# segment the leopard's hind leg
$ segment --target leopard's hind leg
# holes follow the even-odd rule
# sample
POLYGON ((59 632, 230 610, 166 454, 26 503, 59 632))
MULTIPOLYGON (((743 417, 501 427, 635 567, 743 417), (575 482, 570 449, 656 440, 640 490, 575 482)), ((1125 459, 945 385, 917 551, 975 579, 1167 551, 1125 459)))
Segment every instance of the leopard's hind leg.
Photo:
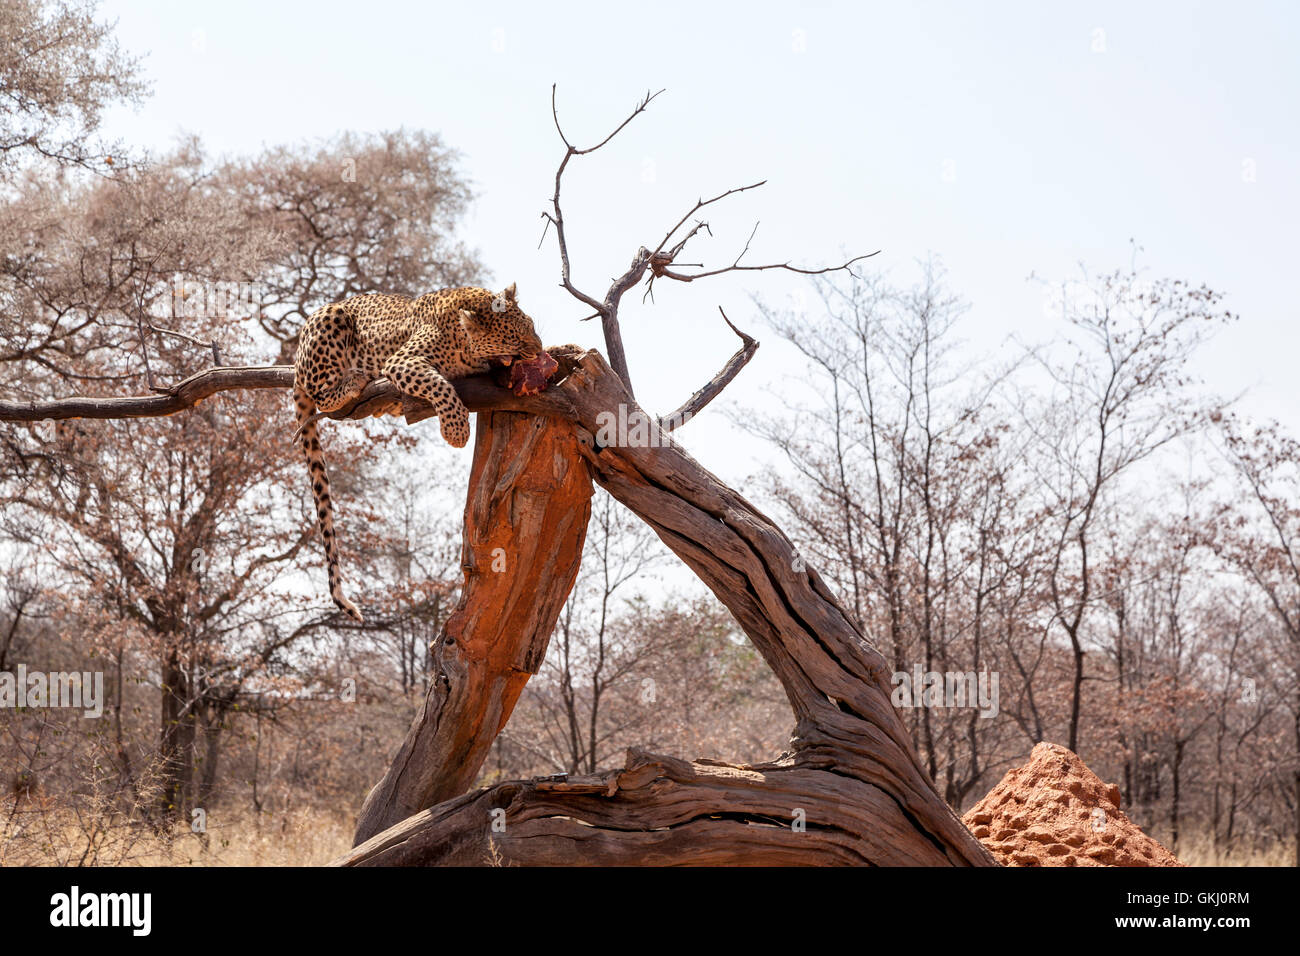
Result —
POLYGON ((320 411, 328 413, 338 410, 360 395, 371 377, 357 367, 357 341, 354 322, 339 305, 332 305, 314 314, 305 326, 299 345, 297 360, 297 382, 311 397, 320 411))

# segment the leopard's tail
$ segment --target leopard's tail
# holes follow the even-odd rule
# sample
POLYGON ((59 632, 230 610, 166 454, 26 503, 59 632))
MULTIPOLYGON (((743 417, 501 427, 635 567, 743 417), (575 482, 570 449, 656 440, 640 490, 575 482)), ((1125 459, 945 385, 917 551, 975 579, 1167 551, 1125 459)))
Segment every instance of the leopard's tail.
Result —
POLYGON ((316 410, 315 402, 303 388, 295 384, 294 395, 298 433, 308 464, 319 528, 323 539, 327 561, 330 591, 333 601, 341 610, 360 623, 363 619, 358 607, 345 597, 342 589, 338 548, 334 527, 330 487, 316 426, 310 419, 316 410))

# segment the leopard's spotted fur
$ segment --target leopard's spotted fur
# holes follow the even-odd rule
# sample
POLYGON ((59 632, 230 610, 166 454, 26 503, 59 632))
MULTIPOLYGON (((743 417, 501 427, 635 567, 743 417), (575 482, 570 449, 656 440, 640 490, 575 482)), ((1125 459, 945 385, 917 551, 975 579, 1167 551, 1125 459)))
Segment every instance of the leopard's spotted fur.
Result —
POLYGON ((377 294, 356 296, 321 308, 305 321, 296 354, 294 398, 302 445, 307 458, 320 530, 324 541, 331 596, 338 607, 360 623, 361 611, 343 595, 329 484, 316 426, 310 420, 315 411, 332 412, 354 400, 371 380, 384 376, 404 393, 431 402, 438 416, 442 435, 453 447, 465 447, 469 437, 468 411, 450 383, 452 379, 489 370, 494 362, 507 365, 515 359, 532 359, 544 350, 530 318, 518 307, 514 283, 498 294, 476 287, 446 289, 415 298, 377 294))

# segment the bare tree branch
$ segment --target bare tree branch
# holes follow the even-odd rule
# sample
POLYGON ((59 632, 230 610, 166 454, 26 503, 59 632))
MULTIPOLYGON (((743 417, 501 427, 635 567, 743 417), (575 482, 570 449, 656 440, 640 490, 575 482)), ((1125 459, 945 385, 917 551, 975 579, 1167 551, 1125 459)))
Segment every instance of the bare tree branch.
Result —
POLYGON ((659 426, 666 431, 671 431, 684 424, 713 400, 736 376, 751 359, 758 348, 760 343, 736 327, 719 305, 719 310, 728 325, 742 341, 742 347, 734 354, 721 371, 697 391, 682 405, 672 413, 659 419, 659 426))
POLYGON ((784 270, 807 276, 821 275, 839 271, 850 271, 853 264, 879 254, 879 250, 852 258, 839 265, 812 269, 795 266, 788 262, 759 265, 741 265, 740 260, 749 247, 748 241, 741 253, 731 265, 717 269, 689 275, 674 272, 664 267, 656 270, 655 275, 664 277, 678 281, 689 282, 702 278, 738 271, 784 270))
MULTIPOLYGON (((573 285, 564 219, 560 204, 561 183, 563 174, 573 156, 592 153, 607 144, 661 93, 647 93, 630 115, 605 138, 593 146, 579 149, 572 144, 564 133, 558 117, 556 84, 552 85, 552 115, 557 132, 567 150, 557 170, 551 211, 541 213, 545 221, 542 242, 551 224, 555 226, 561 261, 561 284, 571 295, 595 311, 584 319, 601 318, 609 363, 632 394, 633 390, 619 323, 618 312, 622 296, 650 272, 643 301, 653 298, 653 280, 662 277, 684 282, 728 272, 782 270, 812 276, 838 271, 851 271, 851 265, 878 253, 857 256, 840 265, 821 268, 803 268, 786 262, 760 265, 742 265, 741 260, 748 251, 757 228, 756 224, 744 247, 731 265, 691 275, 670 269, 689 241, 702 230, 712 235, 708 222, 700 220, 680 239, 669 247, 683 226, 699 211, 732 195, 755 189, 765 184, 766 180, 730 189, 709 198, 700 198, 669 230, 653 250, 643 246, 638 249, 628 269, 612 283, 602 302, 573 285)), ((686 405, 697 402, 696 411, 714 398, 747 362, 753 351, 747 343, 721 373, 699 390, 686 405)), ((675 420, 679 425, 686 419, 675 419, 680 410, 660 421, 675 420)), ((683 264, 676 267, 703 267, 701 263, 683 264)))
POLYGON ((0 421, 23 422, 79 418, 110 419, 164 417, 188 409, 214 394, 233 389, 287 388, 292 386, 293 370, 292 366, 267 366, 263 367, 230 367, 211 369, 193 375, 167 390, 165 394, 127 397, 75 397, 35 401, 0 401, 0 421))
MULTIPOLYGON (((29 422, 78 418, 95 419, 118 419, 164 417, 189 409, 215 394, 229 390, 283 388, 292 388, 294 372, 293 366, 218 367, 197 373, 170 388, 166 394, 128 397, 75 397, 35 401, 0 401, 0 422, 29 422)), ((492 382, 487 375, 454 381, 459 395, 469 408, 476 411, 492 409, 527 411, 560 417, 566 414, 564 401, 548 391, 536 396, 519 397, 492 382)), ((355 420, 387 413, 399 406, 410 424, 433 416, 432 406, 403 394, 389 382, 382 379, 369 384, 358 399, 325 417, 355 420)))
MULTIPOLYGON (((552 114, 557 131, 566 147, 566 152, 556 172, 555 189, 552 200, 553 213, 542 213, 548 225, 555 225, 561 260, 562 286, 573 296, 595 310, 601 318, 611 365, 631 389, 631 382, 617 320, 618 300, 624 291, 638 280, 640 274, 621 289, 617 280, 603 303, 573 285, 563 214, 560 204, 561 180, 570 159, 574 156, 591 153, 605 145, 649 105, 663 90, 653 93, 647 93, 634 110, 615 130, 594 146, 582 149, 573 146, 564 134, 558 118, 555 83, 552 90, 552 114)), ((636 270, 635 262, 629 273, 636 270)))
POLYGON ((582 155, 593 152, 605 145, 637 116, 646 109, 650 102, 663 93, 664 88, 652 94, 648 91, 633 112, 614 130, 600 142, 591 147, 580 149, 571 145, 565 136, 559 122, 555 96, 556 84, 553 84, 552 97, 553 118, 559 135, 572 155, 582 155))
MULTIPOLYGON (((698 211, 731 195, 758 188, 766 184, 766 179, 753 184, 730 189, 718 195, 706 200, 700 199, 669 231, 654 251, 656 255, 662 252, 664 248, 681 226, 698 211)), ((670 258, 679 253, 687 240, 698 230, 692 230, 691 234, 676 245, 670 254, 670 258)), ((707 229, 707 222, 703 224, 707 229)))
POLYGON ((219 345, 216 339, 206 342, 184 333, 158 326, 148 322, 147 327, 154 332, 163 335, 169 335, 187 342, 202 350, 211 350, 213 357, 214 366, 220 367, 222 363, 219 345))

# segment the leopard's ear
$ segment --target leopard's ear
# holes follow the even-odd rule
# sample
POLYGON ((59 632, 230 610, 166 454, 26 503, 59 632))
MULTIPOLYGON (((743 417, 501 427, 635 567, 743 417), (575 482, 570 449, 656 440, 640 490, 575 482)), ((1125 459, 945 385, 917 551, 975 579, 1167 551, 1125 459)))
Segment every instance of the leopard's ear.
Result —
POLYGON ((483 333, 484 329, 484 324, 482 318, 476 313, 470 310, 464 309, 459 309, 459 320, 462 328, 468 336, 474 337, 483 333))
POLYGON ((502 295, 508 301, 512 303, 516 303, 516 283, 512 283, 504 289, 502 295))

